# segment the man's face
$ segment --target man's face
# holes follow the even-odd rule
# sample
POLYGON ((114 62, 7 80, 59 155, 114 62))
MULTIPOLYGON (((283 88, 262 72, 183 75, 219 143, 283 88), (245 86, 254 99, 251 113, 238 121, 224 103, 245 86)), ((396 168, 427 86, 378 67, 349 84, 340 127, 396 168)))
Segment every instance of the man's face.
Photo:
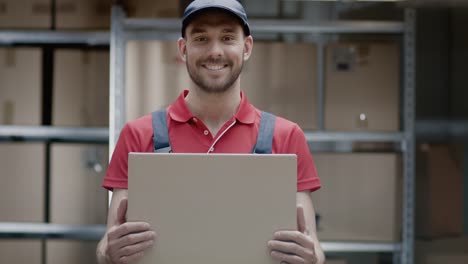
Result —
POLYGON ((242 27, 236 18, 222 11, 206 11, 194 18, 190 23, 186 29, 186 38, 179 40, 179 49, 181 53, 185 58, 187 70, 193 82, 202 90, 208 93, 222 93, 233 87, 238 83, 244 60, 247 60, 250 55, 252 44, 252 36, 245 37, 242 27))

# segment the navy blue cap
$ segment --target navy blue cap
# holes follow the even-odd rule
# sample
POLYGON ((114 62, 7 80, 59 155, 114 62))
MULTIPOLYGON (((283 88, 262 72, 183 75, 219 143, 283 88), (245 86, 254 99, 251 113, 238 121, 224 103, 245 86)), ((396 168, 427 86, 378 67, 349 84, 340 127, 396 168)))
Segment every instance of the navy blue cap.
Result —
POLYGON ((185 30, 189 23, 191 19, 197 13, 203 10, 210 9, 218 9, 226 11, 232 14, 240 19, 243 23, 243 28, 246 35, 250 35, 250 29, 246 13, 242 5, 236 0, 194 0, 186 8, 182 17, 182 27, 181 32, 183 37, 185 37, 185 30))

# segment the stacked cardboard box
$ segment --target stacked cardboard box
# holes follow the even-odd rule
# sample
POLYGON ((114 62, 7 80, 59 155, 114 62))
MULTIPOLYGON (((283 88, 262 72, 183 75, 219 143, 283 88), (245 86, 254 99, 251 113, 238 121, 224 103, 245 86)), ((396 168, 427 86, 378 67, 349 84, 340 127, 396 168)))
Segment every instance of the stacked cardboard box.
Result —
POLYGON ((56 29, 95 29, 110 28, 110 20, 111 6, 110 1, 104 0, 82 0, 78 1, 68 0, 56 0, 56 29))
POLYGON ((0 92, 0 124, 7 125, 39 125, 41 122, 41 53, 39 49, 33 48, 0 48, 0 83, 1 87, 0 92))
POLYGON ((50 29, 52 21, 51 14, 51 0, 24 0, 20 1, 16 0, 2 0, 0 3, 0 28, 15 29, 50 29))
POLYGON ((376 131, 395 131, 399 130, 400 59, 399 46, 395 43, 379 43, 361 42, 359 43, 338 43, 330 44, 326 49, 326 72, 325 119, 325 129, 330 130, 357 131, 369 130, 376 131))
MULTIPOLYGON (((2 143, 0 150, 0 163, 2 183, 0 187, 0 222, 40 222, 44 221, 44 196, 45 150, 44 145, 39 143, 2 143)), ((39 264, 42 256, 41 249, 41 241, 37 240, 0 240, 0 263, 35 263, 39 264)))
POLYGON ((57 50, 55 53, 53 95, 54 99, 52 113, 53 124, 59 126, 107 126, 109 117, 109 51, 63 50, 57 50))
POLYGON ((468 244, 468 238, 451 238, 449 239, 441 239, 429 241, 416 241, 415 246, 415 250, 416 264, 464 264, 468 263, 468 252, 467 248, 468 244))
POLYGON ((462 167, 463 161, 462 150, 459 146, 452 144, 420 144, 417 153, 416 186, 416 236, 420 238, 430 239, 461 236, 463 232, 463 178, 462 167))
POLYGON ((314 158, 319 176, 321 177, 322 189, 311 195, 319 217, 317 225, 319 239, 323 240, 356 241, 373 241, 388 242, 400 240, 401 224, 401 162, 398 154, 378 154, 356 153, 354 154, 315 154, 314 158))

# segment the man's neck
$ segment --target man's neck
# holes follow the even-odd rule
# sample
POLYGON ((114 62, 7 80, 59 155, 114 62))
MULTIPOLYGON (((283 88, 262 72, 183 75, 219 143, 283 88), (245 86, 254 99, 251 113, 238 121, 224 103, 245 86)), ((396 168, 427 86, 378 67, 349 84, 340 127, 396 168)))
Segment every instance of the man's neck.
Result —
POLYGON ((210 94, 197 89, 191 89, 185 99, 187 106, 194 116, 197 116, 210 130, 213 136, 216 135, 220 128, 237 112, 241 99, 240 92, 240 88, 234 86, 233 88, 223 93, 210 94))

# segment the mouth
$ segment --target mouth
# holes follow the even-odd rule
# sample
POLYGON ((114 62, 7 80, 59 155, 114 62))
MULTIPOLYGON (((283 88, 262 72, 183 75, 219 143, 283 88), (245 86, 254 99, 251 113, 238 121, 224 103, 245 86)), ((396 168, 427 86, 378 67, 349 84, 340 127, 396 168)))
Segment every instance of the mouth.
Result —
POLYGON ((213 71, 219 71, 223 69, 228 67, 228 64, 202 64, 202 66, 208 70, 213 71))

